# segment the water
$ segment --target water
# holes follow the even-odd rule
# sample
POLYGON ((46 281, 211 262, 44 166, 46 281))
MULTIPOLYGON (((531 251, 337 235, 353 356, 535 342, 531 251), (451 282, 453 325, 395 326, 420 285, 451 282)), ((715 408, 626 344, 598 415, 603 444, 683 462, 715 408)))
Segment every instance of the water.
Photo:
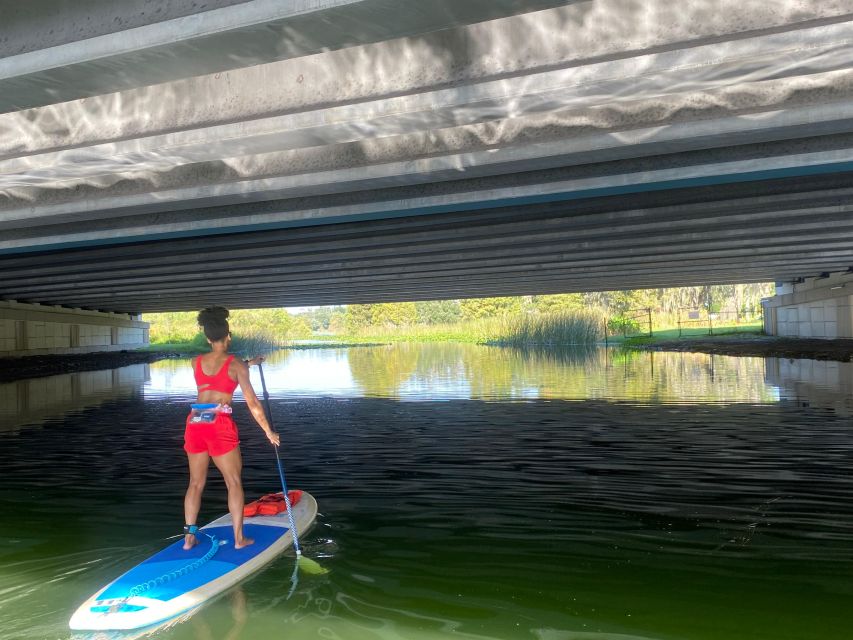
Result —
MULTIPOLYGON (((853 637, 853 544, 853 428, 853 374, 850 364, 683 354, 593 352, 550 355, 462 345, 403 345, 278 353, 265 367, 290 482, 315 494, 321 510, 317 526, 302 539, 306 554, 331 570, 325 577, 303 576, 288 600, 293 557, 288 555, 181 623, 155 633, 157 639, 504 639, 569 640, 844 639, 853 637)), ((74 609, 103 584, 163 546, 167 537, 180 531, 186 475, 181 426, 194 388, 188 361, 165 361, 110 371, 73 374, 0 385, 0 508, 0 639, 70 639, 67 622, 74 609)), ((271 451, 240 400, 234 410, 241 429, 247 496, 275 490, 278 480, 271 451)), ((211 471, 201 519, 211 519, 226 510, 224 483, 211 471)))

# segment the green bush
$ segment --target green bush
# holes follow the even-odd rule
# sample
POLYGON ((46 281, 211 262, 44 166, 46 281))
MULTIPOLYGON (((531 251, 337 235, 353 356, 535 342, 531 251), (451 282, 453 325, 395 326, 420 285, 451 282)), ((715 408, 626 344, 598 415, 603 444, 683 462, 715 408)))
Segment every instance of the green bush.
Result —
POLYGON ((627 318, 620 316, 612 318, 608 320, 608 330, 610 333, 624 335, 632 335, 640 332, 640 325, 636 320, 627 318))
MULTIPOLYGON (((229 319, 234 336, 240 335, 243 340, 256 341, 262 345, 281 345, 292 339, 310 337, 311 329, 305 318, 292 316, 283 309, 256 309, 254 310, 233 310, 229 319)), ((150 323, 149 339, 152 345, 190 345, 194 348, 207 348, 207 343, 197 324, 198 311, 148 314, 142 317, 144 321, 150 323)))

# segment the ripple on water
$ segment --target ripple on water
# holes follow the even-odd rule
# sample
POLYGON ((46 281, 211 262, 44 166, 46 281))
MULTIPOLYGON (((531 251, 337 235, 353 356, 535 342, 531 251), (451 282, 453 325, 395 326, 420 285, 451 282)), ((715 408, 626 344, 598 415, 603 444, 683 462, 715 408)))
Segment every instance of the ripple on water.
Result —
MULTIPOLYGON (((535 638, 559 640, 844 638, 853 626, 849 609, 853 519, 853 431, 844 412, 785 400, 767 383, 765 362, 715 362, 714 379, 692 359, 640 358, 614 367, 611 356, 561 362, 553 358, 496 357, 494 351, 408 350, 384 370, 374 370, 395 352, 364 353, 353 363, 337 352, 328 363, 338 370, 329 393, 299 385, 289 366, 326 363, 322 353, 266 367, 289 480, 317 496, 321 510, 317 527, 302 540, 306 554, 333 570, 327 577, 301 579, 289 600, 292 558, 282 559, 185 622, 158 634, 156 638, 275 637, 284 632, 306 638, 535 638), (523 396, 534 387, 540 397, 523 396)), ((66 637, 70 611, 99 587, 164 544, 183 524, 181 500, 187 479, 180 435, 189 397, 176 369, 167 376, 155 371, 141 393, 119 394, 28 427, 2 433, 2 506, 16 518, 0 520, 0 640, 66 637)), ((241 401, 234 410, 241 429, 245 484, 249 498, 277 487, 278 479, 272 454, 241 401)), ((210 519, 225 510, 223 481, 211 472, 201 518, 210 519)))

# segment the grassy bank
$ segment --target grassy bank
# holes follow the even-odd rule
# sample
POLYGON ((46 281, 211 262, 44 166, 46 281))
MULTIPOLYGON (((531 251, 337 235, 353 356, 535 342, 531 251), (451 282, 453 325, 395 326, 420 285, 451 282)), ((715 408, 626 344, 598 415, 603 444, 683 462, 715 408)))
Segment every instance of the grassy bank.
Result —
MULTIPOLYGON (((304 349, 374 345, 405 342, 433 343, 450 342, 518 347, 555 347, 573 345, 589 345, 603 341, 604 316, 599 312, 586 310, 542 314, 523 313, 446 324, 414 325, 380 327, 370 326, 345 334, 314 335, 310 338, 311 344, 294 343, 266 332, 235 334, 232 343, 232 352, 247 356, 265 353, 281 348, 304 349)), ((638 348, 674 340, 699 340, 708 338, 708 328, 682 329, 680 338, 678 328, 655 329, 652 337, 608 335, 608 343, 638 348)), ((176 352, 189 355, 204 353, 210 348, 202 333, 198 333, 190 340, 153 343, 147 350, 158 352, 176 352)), ((721 325, 714 328, 713 336, 762 334, 761 322, 747 325, 721 325)))
POLYGON ((759 322, 749 325, 735 325, 715 327, 712 335, 709 334, 707 329, 682 329, 680 337, 678 328, 659 330, 655 330, 652 336, 630 336, 626 338, 619 336, 610 337, 609 342, 613 344, 620 344, 628 348, 635 347, 641 348, 647 346, 676 341, 702 341, 711 338, 741 337, 751 335, 763 335, 763 325, 759 322))
POLYGON ((328 337, 334 341, 349 344, 358 344, 368 342, 455 342, 519 347, 528 346, 547 346, 593 344, 602 337, 603 315, 594 312, 581 311, 544 314, 516 314, 449 324, 417 325, 394 327, 367 327, 345 336, 338 335, 328 337))
MULTIPOLYGON (((248 357, 266 353, 286 346, 286 341, 266 333, 258 332, 254 333, 242 334, 233 333, 230 352, 248 357)), ((153 342, 143 350, 153 352, 174 352, 189 355, 195 355, 205 353, 210 350, 210 346, 202 332, 198 332, 192 339, 183 341, 153 342)))

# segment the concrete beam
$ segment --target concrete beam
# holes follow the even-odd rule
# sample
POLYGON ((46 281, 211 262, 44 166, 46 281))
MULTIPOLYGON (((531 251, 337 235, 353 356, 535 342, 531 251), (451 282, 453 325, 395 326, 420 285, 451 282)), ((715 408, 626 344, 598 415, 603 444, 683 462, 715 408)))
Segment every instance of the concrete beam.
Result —
POLYGON ((551 7, 565 2, 542 0, 466 2, 431 0, 430 11, 422 11, 422 3, 406 0, 207 0, 202 7, 188 0, 154 3, 137 0, 106 0, 86 1, 31 0, 4 8, 0 44, 0 112, 18 110, 208 74, 443 29, 551 7), (384 19, 392 12, 394 20, 384 19))
MULTIPOLYGON (((44 288, 55 289, 158 282, 190 269, 197 269, 200 273, 183 275, 182 280, 202 279, 228 273, 252 275, 254 271, 289 269, 293 274, 305 269, 336 269, 357 264, 369 269, 410 264, 424 270, 435 261, 464 261, 477 257, 511 263, 515 257, 531 256, 535 259, 551 254, 589 261, 613 255, 625 258, 678 255, 683 251, 707 252, 720 257, 737 255, 733 251, 759 252, 785 250, 819 241, 822 255, 842 233, 853 231, 850 205, 827 207, 823 212, 815 210, 771 211, 758 214, 733 215, 716 219, 655 216, 645 220, 639 216, 603 216, 598 225, 591 225, 582 216, 496 224, 461 235, 459 228, 433 232, 391 234, 381 238, 363 238, 359 240, 313 242, 292 238, 263 247, 233 244, 227 249, 185 254, 178 251, 160 255, 153 265, 150 257, 131 259, 123 255, 108 262, 112 271, 104 272, 104 262, 81 264, 71 269, 68 263, 38 269, 20 268, 15 281, 2 287, 4 295, 13 296, 20 291, 38 292, 44 288)), ((2 262, 6 267, 11 270, 11 262, 2 262)))
POLYGON ((833 174, 853 168, 853 147, 810 153, 800 153, 708 164, 686 165, 671 168, 630 171, 600 176, 563 179, 558 175, 541 172, 538 176, 516 175, 472 182, 458 181, 440 189, 448 193, 405 198, 394 190, 369 194, 375 198, 359 204, 336 204, 334 200, 327 207, 316 201, 300 208, 297 201, 239 215, 230 215, 228 210, 213 216, 199 217, 197 211, 175 212, 154 218, 144 215, 102 225, 90 224, 84 230, 72 225, 31 229, 18 227, 6 233, 0 241, 0 253, 13 253, 171 238, 288 228, 311 225, 394 218, 415 215, 433 215, 451 211, 480 210, 500 206, 520 207, 539 202, 562 202, 623 194, 642 193, 712 185, 727 185, 764 179, 797 178, 823 174, 833 174), (520 183, 515 186, 499 186, 512 182, 520 183))
MULTIPOLYGON (((301 105, 309 111, 209 126, 208 112, 185 116, 184 130, 174 131, 175 123, 152 123, 149 108, 141 126, 132 96, 116 96, 123 111, 98 117, 133 127, 115 135, 134 139, 86 145, 87 136, 102 139, 109 130, 88 128, 88 108, 83 104, 63 140, 65 151, 53 151, 44 126, 32 127, 32 116, 50 124, 58 114, 7 115, 0 123, 10 154, 0 164, 0 190, 8 199, 0 211, 0 221, 25 224, 74 215, 78 221, 124 211, 127 215, 227 203, 389 187, 396 184, 433 182, 461 177, 515 172, 672 152, 801 137, 806 126, 811 136, 850 132, 850 120, 841 101, 853 87, 846 50, 837 43, 853 36, 848 22, 734 40, 722 52, 719 43, 539 72, 498 80, 470 80, 464 86, 431 91, 408 85, 398 88, 409 93, 395 97, 384 95, 341 106, 301 105), (163 174, 185 165, 197 168, 223 156, 230 159, 231 179, 175 189, 150 189, 151 181, 162 182, 163 174), (362 149, 372 157, 371 167, 354 167, 340 144, 367 144, 402 136, 407 162, 393 162, 378 149, 362 149), (464 147, 442 156, 416 136, 418 132, 446 131, 448 127, 474 138, 464 147), (292 152, 312 148, 305 161, 317 163, 316 148, 343 153, 345 169, 315 172, 292 152), (720 113, 712 122, 673 123, 671 115, 687 104, 696 109, 713 94, 710 104, 720 113), (600 105, 604 95, 611 115, 594 125, 601 133, 577 139, 577 128, 590 119, 571 115, 600 105), (664 109, 665 119, 645 127, 625 126, 625 117, 636 119, 635 112, 661 111, 669 96, 675 101, 664 109), (550 142, 518 146, 514 132, 534 130, 548 127, 550 142), (796 109, 784 103, 787 96, 802 102, 805 93, 816 94, 820 103, 796 109), (95 185, 98 196, 70 202, 60 197, 95 185), (750 113, 739 112, 735 95, 746 96, 750 113), (509 134, 476 130, 491 121, 509 134), (139 183, 145 191, 128 196, 128 181, 139 183), (553 142, 554 126, 564 129, 567 140, 553 142), (830 86, 840 104, 825 105, 830 86), (284 163, 289 169, 279 178, 271 177, 284 163), (122 196, 109 193, 120 182, 122 196), (34 197, 46 205, 32 207, 34 197), (415 165, 410 159, 429 156, 415 165), (756 101, 764 106, 759 116, 756 101), (167 127, 172 133, 156 134, 167 127)), ((279 84, 251 75, 259 72, 251 67, 222 86, 202 90, 187 103, 202 103, 222 119, 235 104, 277 102, 281 95, 248 95, 260 85, 275 93, 279 84)), ((527 15, 513 19, 512 25, 541 29, 553 12, 540 12, 535 23, 527 15)), ((342 66, 351 56, 322 69, 323 75, 348 77, 356 70, 342 66)))

